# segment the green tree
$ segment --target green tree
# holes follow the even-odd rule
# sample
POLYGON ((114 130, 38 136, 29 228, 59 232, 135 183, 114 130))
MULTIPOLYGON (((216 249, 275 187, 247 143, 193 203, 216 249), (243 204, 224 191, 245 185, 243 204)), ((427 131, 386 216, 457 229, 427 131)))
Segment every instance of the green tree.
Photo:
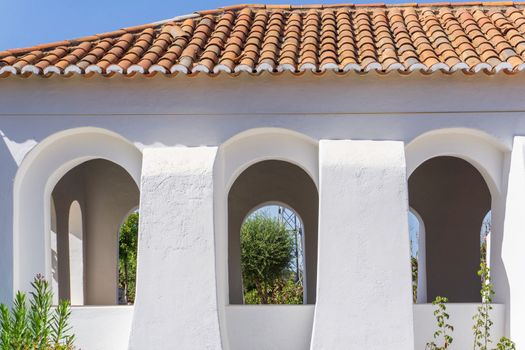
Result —
POLYGON ((138 228, 139 216, 138 211, 130 215, 123 224, 120 229, 119 236, 119 286, 123 291, 124 303, 134 303, 135 296, 137 257, 138 235, 138 228))
MULTIPOLYGON (((283 280, 293 256, 294 243, 292 238, 282 223, 266 214, 262 213, 251 216, 244 222, 241 228, 241 266, 245 293, 255 289, 258 298, 251 298, 255 301, 258 300, 263 304, 267 304, 272 301, 272 295, 276 294, 275 289, 283 280)), ((281 290, 284 288, 277 288, 281 290)))

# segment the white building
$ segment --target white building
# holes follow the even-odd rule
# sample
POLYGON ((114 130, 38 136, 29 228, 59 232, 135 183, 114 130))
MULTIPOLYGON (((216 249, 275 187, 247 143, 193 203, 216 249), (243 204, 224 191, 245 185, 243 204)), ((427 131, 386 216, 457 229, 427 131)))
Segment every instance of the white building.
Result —
POLYGON ((493 339, 509 335, 520 349, 525 346, 525 75, 525 6, 506 2, 432 5, 241 6, 213 10, 104 34, 30 48, 0 52, 0 258, 0 301, 9 303, 17 290, 27 290, 35 274, 42 273, 52 282, 58 297, 72 299, 75 332, 81 349, 285 349, 289 350, 352 349, 423 349, 435 330, 431 300, 438 295, 449 296, 455 350, 472 347, 472 319, 479 298, 479 229, 489 209, 492 213, 490 259, 495 292, 493 339), (238 231, 243 218, 255 207, 268 202, 285 203, 305 220, 306 305, 242 305, 238 231), (136 305, 117 307, 117 230, 123 219, 138 206, 141 214, 136 305), (419 302, 413 306, 407 217, 410 209, 419 217, 424 228, 420 244, 425 283, 419 302))

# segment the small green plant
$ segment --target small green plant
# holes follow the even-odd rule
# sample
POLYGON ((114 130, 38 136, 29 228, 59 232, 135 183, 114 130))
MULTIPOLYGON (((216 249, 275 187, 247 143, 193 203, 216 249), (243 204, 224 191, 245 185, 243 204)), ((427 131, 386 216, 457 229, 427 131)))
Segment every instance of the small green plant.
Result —
MULTIPOLYGON (((494 322, 490 318, 490 312, 492 309, 492 301, 494 294, 493 286, 491 282, 490 269, 484 260, 482 260, 478 274, 481 280, 482 286, 480 291, 482 304, 477 309, 477 313, 473 316, 474 324, 473 328, 474 334, 474 350, 489 350, 489 345, 492 342, 490 338, 490 332, 494 322)), ((515 345, 509 338, 502 337, 494 350, 515 350, 515 345)))
POLYGON ((483 260, 480 265, 480 270, 478 271, 478 275, 481 279, 482 284, 480 293, 481 295, 481 304, 477 309, 477 313, 473 316, 474 324, 473 328, 474 334, 474 350, 488 350, 488 347, 491 342, 490 333, 493 322, 490 318, 490 312, 492 309, 492 298, 494 295, 493 287, 490 278, 490 270, 485 262, 483 260))
POLYGON ((453 326, 448 323, 450 317, 448 313, 447 314, 446 304, 449 300, 445 297, 437 296, 432 304, 436 307, 434 314, 436 318, 438 329, 434 334, 434 341, 430 342, 426 344, 426 349, 431 350, 444 350, 449 348, 453 341, 451 334, 454 330, 453 326), (442 343, 442 345, 439 345, 435 342, 442 343))
POLYGON ((498 343, 496 349, 497 350, 516 350, 516 347, 514 342, 509 339, 505 337, 502 337, 498 343))
POLYGON ((69 302, 64 300, 52 311, 52 294, 48 282, 39 274, 31 284, 33 290, 30 294, 31 299, 29 303, 25 293, 17 292, 11 311, 5 304, 0 304, 0 350, 69 350, 74 349, 74 340, 69 323, 71 313, 69 302))

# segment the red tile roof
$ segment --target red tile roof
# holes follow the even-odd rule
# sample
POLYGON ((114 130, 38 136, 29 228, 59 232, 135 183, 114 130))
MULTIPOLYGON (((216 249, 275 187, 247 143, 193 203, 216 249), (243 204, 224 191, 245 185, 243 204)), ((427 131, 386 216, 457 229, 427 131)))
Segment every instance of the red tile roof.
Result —
POLYGON ((12 75, 30 75, 49 76, 55 74, 68 76, 79 74, 86 76, 122 74, 130 76, 137 74, 217 74, 224 72, 229 74, 270 72, 276 74, 287 71, 298 74, 308 71, 318 72, 333 71, 340 73, 377 71, 382 72, 454 72, 477 73, 517 72, 525 69, 525 3, 501 2, 471 2, 467 3, 447 3, 394 5, 376 4, 355 5, 351 4, 290 6, 286 5, 241 5, 200 12, 157 23, 122 29, 117 31, 27 48, 0 52, 0 77, 12 75))

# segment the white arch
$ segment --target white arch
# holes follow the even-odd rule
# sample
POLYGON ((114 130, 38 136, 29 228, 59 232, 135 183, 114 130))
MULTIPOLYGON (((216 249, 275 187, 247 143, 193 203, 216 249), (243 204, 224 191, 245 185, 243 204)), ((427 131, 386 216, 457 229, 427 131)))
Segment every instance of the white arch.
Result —
POLYGON ((31 281, 36 273, 42 273, 49 281, 51 276, 50 241, 50 198, 52 191, 59 179, 75 166, 92 159, 105 159, 111 161, 125 169, 139 186, 140 180, 142 154, 133 144, 121 136, 105 129, 86 127, 62 131, 52 135, 42 141, 30 151, 22 162, 16 174, 14 185, 14 225, 13 229, 14 255, 14 289, 27 290, 31 281))
POLYGON ((297 132, 286 129, 278 128, 257 128, 242 132, 234 136, 222 144, 219 149, 219 157, 223 160, 224 187, 227 193, 238 176, 251 165, 266 160, 280 160, 289 162, 302 168, 312 179, 317 187, 319 182, 318 169, 318 143, 317 141, 297 132))
POLYGON ((503 180, 503 167, 505 147, 489 135, 477 130, 460 128, 444 129, 435 130, 422 134, 411 141, 405 148, 407 167, 407 178, 423 163, 432 158, 440 156, 454 156, 465 160, 474 166, 481 174, 485 180, 493 196, 497 194, 501 193, 503 180))
POLYGON ((286 203, 285 202, 272 200, 273 201, 267 201, 257 205, 251 209, 250 210, 245 216, 243 222, 250 216, 255 212, 265 207, 272 206, 279 206, 284 207, 294 212, 294 213, 299 219, 301 223, 301 226, 303 226, 303 221, 299 213, 290 205, 286 203))
MULTIPOLYGON (((215 187, 215 210, 217 285, 219 305, 229 305, 228 264, 228 241, 227 204, 228 192, 239 175, 251 165, 266 160, 282 160, 298 166, 310 176, 317 188, 319 183, 318 146, 318 141, 307 136, 291 130, 280 128, 255 128, 238 133, 220 145, 214 170, 215 174, 214 178, 218 186, 215 187)), ((228 334, 224 307, 219 307, 219 314, 220 324, 224 334, 228 334)), ((224 339, 224 346, 228 348, 228 340, 224 339)))

